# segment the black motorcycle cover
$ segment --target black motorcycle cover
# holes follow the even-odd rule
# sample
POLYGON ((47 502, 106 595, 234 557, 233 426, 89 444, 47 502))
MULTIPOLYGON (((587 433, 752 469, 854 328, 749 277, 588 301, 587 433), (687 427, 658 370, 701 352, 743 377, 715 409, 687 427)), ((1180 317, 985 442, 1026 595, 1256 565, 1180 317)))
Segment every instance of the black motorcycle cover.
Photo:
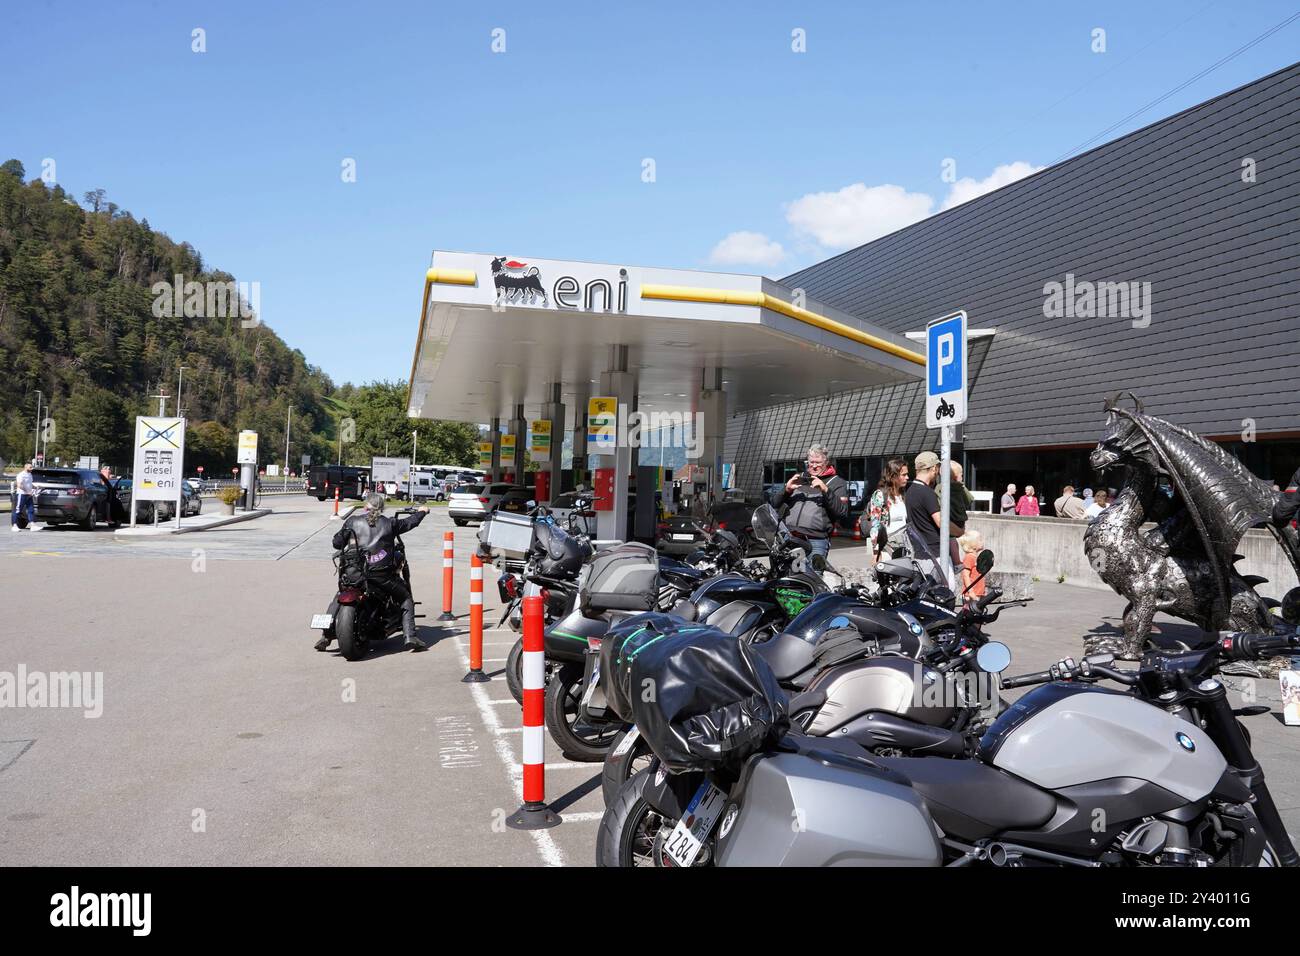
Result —
POLYGON ((650 747, 670 772, 711 771, 737 764, 788 730, 787 699, 767 665, 743 641, 716 628, 690 624, 664 614, 644 614, 622 623, 628 631, 610 650, 611 670, 606 696, 620 713, 634 722, 650 747))

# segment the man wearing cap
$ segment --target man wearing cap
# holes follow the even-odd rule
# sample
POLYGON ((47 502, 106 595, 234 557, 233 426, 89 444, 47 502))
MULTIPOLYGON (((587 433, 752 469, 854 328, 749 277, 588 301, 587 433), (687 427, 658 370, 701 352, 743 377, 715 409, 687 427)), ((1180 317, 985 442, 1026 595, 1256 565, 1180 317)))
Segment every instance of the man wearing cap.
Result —
MULTIPOLYGON (((926 450, 914 458, 914 479, 908 486, 904 494, 910 540, 917 556, 930 558, 937 561, 940 553, 941 504, 933 489, 939 474, 940 458, 934 453, 926 450)), ((950 535, 958 537, 963 533, 964 529, 950 522, 950 535)))

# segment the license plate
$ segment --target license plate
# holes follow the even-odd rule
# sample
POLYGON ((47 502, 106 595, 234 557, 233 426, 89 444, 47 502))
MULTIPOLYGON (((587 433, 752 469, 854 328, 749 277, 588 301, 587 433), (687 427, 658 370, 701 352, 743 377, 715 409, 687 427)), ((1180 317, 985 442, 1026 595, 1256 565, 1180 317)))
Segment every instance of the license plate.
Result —
POLYGON ((673 534, 671 539, 679 541, 693 541, 695 537, 693 534, 673 534))
POLYGON ((333 615, 329 613, 313 614, 310 627, 313 629, 328 629, 333 623, 333 615))
POLYGON ((612 752, 612 756, 616 758, 626 755, 632 748, 639 737, 639 731, 634 724, 625 734, 622 739, 612 752))
POLYGON ((726 794, 707 780, 697 791, 688 805, 682 818, 676 825, 664 845, 664 851, 675 864, 682 867, 690 867, 726 803, 726 794))

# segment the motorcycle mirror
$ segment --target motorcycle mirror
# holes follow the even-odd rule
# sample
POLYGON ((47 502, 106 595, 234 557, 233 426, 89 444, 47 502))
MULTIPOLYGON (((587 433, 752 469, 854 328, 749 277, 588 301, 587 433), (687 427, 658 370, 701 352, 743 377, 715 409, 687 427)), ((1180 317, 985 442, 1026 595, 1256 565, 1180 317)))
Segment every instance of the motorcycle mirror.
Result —
POLYGON ((1284 596, 1281 606, 1281 613, 1283 620, 1292 625, 1300 625, 1300 587, 1289 590, 1284 596))
POLYGON ((888 532, 885 526, 882 524, 877 530, 875 541, 878 550, 883 550, 888 542, 888 532))
POLYGON ((976 564, 976 570, 979 574, 984 575, 988 573, 994 565, 994 554, 991 549, 983 549, 977 557, 976 564))
POLYGON ((1001 673, 1009 667, 1011 660, 1011 650, 1004 644, 996 641, 987 643, 978 650, 976 657, 977 664, 985 673, 1001 673))

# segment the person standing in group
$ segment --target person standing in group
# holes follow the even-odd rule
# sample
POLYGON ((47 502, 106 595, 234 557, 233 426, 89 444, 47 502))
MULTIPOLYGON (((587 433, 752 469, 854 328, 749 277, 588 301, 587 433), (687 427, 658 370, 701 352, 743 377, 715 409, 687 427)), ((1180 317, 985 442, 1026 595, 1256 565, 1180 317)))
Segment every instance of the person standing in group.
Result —
POLYGON ((986 580, 976 571, 976 561, 979 554, 984 548, 983 538, 979 531, 973 529, 968 531, 957 540, 963 556, 960 564, 961 572, 961 594, 963 599, 977 599, 983 597, 986 591, 986 580))
POLYGON ((1062 495, 1054 503, 1054 509, 1057 516, 1072 519, 1083 519, 1086 506, 1082 500, 1076 496, 1072 485, 1068 485, 1063 488, 1062 495))
POLYGON ((1105 510, 1109 503, 1109 497, 1108 492, 1104 489, 1099 489, 1094 494, 1092 504, 1087 507, 1085 511, 1085 518, 1090 519, 1095 518, 1105 510))
POLYGON ((11 531, 15 532, 20 531, 19 520, 25 510, 29 530, 37 530, 35 522, 35 495, 33 473, 33 463, 29 461, 18 475, 15 481, 15 501, 11 517, 11 531))
POLYGON ((812 554, 829 555, 830 537, 836 524, 844 520, 848 513, 848 490, 844 479, 838 476, 830 463, 828 450, 822 444, 812 444, 808 451, 805 470, 792 476, 776 496, 773 505, 778 508, 787 507, 785 519, 787 527, 808 540, 812 554))
POLYGON ((867 535, 867 546, 872 551, 873 565, 886 557, 898 557, 908 553, 907 536, 907 511, 904 495, 909 479, 909 467, 904 458, 895 457, 888 460, 877 489, 871 495, 866 516, 870 526, 867 535), (882 551, 877 544, 877 535, 881 526, 885 528, 889 540, 882 551))
MULTIPOLYGON (((914 555, 938 561, 940 553, 941 504, 933 489, 939 474, 940 459, 934 452, 926 451, 916 456, 913 462, 915 477, 907 487, 904 498, 907 509, 908 533, 914 555)), ((950 534, 959 537, 963 530, 950 522, 950 534)))
POLYGON ((951 475, 949 511, 949 520, 954 530, 949 542, 953 567, 960 568, 962 561, 961 553, 957 542, 959 537, 965 533, 969 509, 972 502, 972 497, 963 482, 964 472, 963 466, 955 461, 950 461, 951 475))
POLYGON ((1014 484, 1008 484, 1005 492, 1001 499, 1000 514, 1013 514, 1016 510, 1016 498, 1017 486, 1014 484))
POLYGON ((1038 501, 1036 497, 1035 490, 1032 485, 1026 485, 1025 492, 1018 501, 1015 508, 1015 514, 1023 516, 1037 516, 1041 513, 1038 501))

